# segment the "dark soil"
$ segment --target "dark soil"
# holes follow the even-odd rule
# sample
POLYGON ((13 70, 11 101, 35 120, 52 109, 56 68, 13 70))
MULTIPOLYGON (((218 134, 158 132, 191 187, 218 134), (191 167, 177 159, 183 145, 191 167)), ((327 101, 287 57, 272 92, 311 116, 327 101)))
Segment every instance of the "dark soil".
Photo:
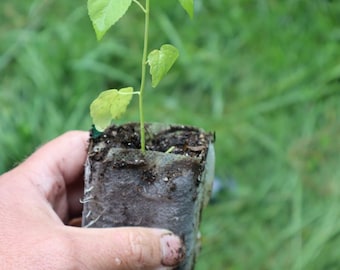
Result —
MULTIPOLYGON (((206 133, 195 127, 175 125, 169 125, 167 129, 159 132, 149 131, 150 125, 146 123, 145 127, 146 135, 146 150, 149 151, 165 152, 193 157, 198 157, 204 159, 207 147, 209 143, 215 140, 215 133, 206 133)), ((113 147, 127 149, 141 149, 140 140, 139 124, 135 123, 130 123, 123 125, 112 125, 102 133, 98 132, 93 127, 90 133, 90 150, 92 144, 96 144, 103 141, 107 145, 106 149, 113 147)), ((92 153, 95 160, 100 161, 106 153, 100 152, 102 153, 92 153)))

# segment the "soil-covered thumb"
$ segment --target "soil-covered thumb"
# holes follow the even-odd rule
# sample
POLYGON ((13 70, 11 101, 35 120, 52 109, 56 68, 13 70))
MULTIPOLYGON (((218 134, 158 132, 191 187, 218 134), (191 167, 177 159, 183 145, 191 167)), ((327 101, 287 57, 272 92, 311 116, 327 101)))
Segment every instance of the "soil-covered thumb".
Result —
POLYGON ((171 269, 179 264, 184 258, 185 254, 182 240, 177 236, 167 230, 136 227, 108 228, 82 228, 68 227, 69 239, 71 240, 72 250, 75 261, 79 262, 79 269, 106 270, 159 269, 171 269))

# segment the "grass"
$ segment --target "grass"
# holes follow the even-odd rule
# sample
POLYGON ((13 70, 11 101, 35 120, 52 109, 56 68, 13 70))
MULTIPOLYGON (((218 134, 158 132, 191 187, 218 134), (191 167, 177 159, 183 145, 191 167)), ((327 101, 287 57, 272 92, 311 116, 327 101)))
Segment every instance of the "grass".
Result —
MULTIPOLYGON (((166 41, 174 43, 180 50, 180 60, 159 87, 156 93, 146 92, 145 116, 148 121, 175 122, 199 126, 216 131, 217 175, 226 186, 204 212, 202 224, 203 248, 196 269, 338 269, 340 262, 337 251, 340 244, 340 211, 339 207, 340 189, 340 138, 340 4, 336 1, 316 0, 258 1, 196 0, 196 18, 191 22, 176 4, 169 1, 162 3, 152 18, 156 23, 151 30, 151 49, 166 41)), ((84 6, 74 1, 34 1, 4 0, 0 5, 0 60, 0 150, 0 172, 4 172, 19 162, 39 145, 69 129, 89 129, 91 124, 88 114, 88 105, 103 88, 138 84, 140 50, 141 26, 139 13, 124 18, 101 43, 97 43, 84 6)), ((125 121, 137 121, 137 104, 133 103, 125 121)))

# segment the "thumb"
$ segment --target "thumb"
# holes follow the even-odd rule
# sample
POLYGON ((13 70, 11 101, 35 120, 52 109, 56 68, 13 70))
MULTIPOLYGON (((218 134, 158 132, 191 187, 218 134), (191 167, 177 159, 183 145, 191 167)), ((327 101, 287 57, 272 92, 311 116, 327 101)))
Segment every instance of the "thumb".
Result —
POLYGON ((184 258, 185 254, 182 240, 180 238, 169 231, 161 229, 156 229, 137 227, 126 227, 98 229, 93 228, 87 229, 83 228, 67 227, 70 231, 69 239, 72 239, 73 250, 75 251, 76 260, 81 264, 82 268, 97 270, 122 270, 145 269, 151 270, 171 269, 179 264, 184 258))

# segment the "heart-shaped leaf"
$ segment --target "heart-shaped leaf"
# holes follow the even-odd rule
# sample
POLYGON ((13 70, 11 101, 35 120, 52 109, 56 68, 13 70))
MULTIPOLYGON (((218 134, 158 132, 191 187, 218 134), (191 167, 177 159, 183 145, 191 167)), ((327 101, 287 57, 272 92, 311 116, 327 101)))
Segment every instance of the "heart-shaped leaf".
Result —
POLYGON ((194 0, 179 0, 180 3, 184 9, 188 14, 191 17, 189 18, 193 18, 194 14, 194 0))
POLYGON ((132 2, 132 0, 88 0, 87 6, 88 8, 88 13, 91 20, 96 33, 97 39, 100 40, 111 26, 113 25, 125 14, 132 2))
POLYGON ((133 87, 126 87, 128 88, 123 88, 119 90, 115 89, 106 90, 99 94, 99 96, 91 103, 90 108, 90 114, 92 118, 93 123, 98 131, 103 131, 106 127, 110 125, 112 119, 117 119, 125 112, 127 107, 131 100, 133 93, 133 87))
POLYGON ((160 50, 153 50, 148 56, 148 63, 150 66, 150 73, 152 76, 152 87, 156 87, 164 76, 170 69, 175 62, 179 55, 177 48, 172 45, 166 44, 162 46, 161 46, 160 50))

